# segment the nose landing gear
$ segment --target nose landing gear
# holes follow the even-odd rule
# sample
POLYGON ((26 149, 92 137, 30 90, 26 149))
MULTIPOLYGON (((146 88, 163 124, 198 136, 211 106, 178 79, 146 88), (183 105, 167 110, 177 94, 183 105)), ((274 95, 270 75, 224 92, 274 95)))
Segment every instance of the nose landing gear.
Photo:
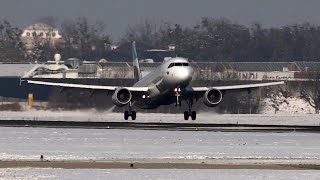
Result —
POLYGON ((175 88, 174 90, 176 98, 176 102, 175 106, 177 107, 177 106, 181 107, 181 102, 180 98, 181 94, 181 89, 179 88, 175 88))

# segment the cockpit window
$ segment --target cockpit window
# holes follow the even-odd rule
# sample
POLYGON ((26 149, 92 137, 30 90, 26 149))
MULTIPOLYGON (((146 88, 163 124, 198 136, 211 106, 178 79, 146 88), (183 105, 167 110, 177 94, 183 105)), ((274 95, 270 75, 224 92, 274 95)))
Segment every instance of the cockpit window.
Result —
POLYGON ((189 63, 172 63, 167 67, 170 68, 174 66, 190 66, 189 63))

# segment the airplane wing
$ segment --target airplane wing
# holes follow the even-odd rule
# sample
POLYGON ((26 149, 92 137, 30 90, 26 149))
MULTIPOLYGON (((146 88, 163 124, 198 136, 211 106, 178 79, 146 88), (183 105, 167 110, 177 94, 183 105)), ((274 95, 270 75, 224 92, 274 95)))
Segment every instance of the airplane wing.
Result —
MULTIPOLYGON (((30 84, 42 85, 59 87, 72 88, 78 88, 85 89, 98 90, 115 91, 120 86, 109 86, 93 85, 77 84, 67 83, 63 83, 47 82, 41 81, 25 80, 30 84)), ((204 92, 211 88, 216 89, 221 91, 228 90, 245 90, 255 88, 270 86, 281 85, 285 84, 284 80, 279 82, 261 83, 254 84, 238 85, 221 86, 205 87, 192 87, 193 91, 196 92, 200 92, 198 93, 204 92)), ((130 91, 135 92, 146 92, 148 91, 148 87, 124 87, 122 88, 126 88, 130 91)))
MULTIPOLYGON (((39 81, 27 80, 26 79, 27 83, 31 84, 42 85, 59 87, 72 88, 78 88, 85 89, 98 90, 115 91, 120 86, 110 86, 92 85, 79 84, 63 83, 59 83, 51 82, 39 81)), ((137 92, 144 92, 148 91, 148 87, 121 87, 130 90, 128 91, 137 92)))
POLYGON ((255 88, 270 86, 281 85, 285 84, 284 80, 283 81, 278 82, 260 83, 255 84, 237 85, 222 86, 204 87, 192 87, 193 91, 198 92, 204 92, 211 88, 216 89, 221 91, 228 90, 245 90, 255 88))

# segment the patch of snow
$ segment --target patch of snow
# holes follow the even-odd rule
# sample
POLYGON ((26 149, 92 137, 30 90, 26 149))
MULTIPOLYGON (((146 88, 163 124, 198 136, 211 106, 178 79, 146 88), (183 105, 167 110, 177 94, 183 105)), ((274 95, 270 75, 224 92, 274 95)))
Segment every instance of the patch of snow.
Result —
POLYGON ((286 98, 280 93, 279 95, 272 97, 266 98, 262 101, 262 105, 261 112, 263 114, 313 114, 315 113, 315 109, 305 100, 301 98, 297 97, 290 97, 286 98))
POLYGON ((320 179, 320 172, 315 170, 270 170, 248 169, 250 170, 242 169, 168 169, 62 169, 40 168, 8 168, 6 169, 0 169, 0 179, 12 180, 15 179, 24 179, 28 180, 41 179, 47 180, 48 179, 71 179, 69 180, 78 179, 128 179, 136 180, 145 179, 182 179, 186 180, 201 179, 213 179, 222 180, 226 179, 233 180, 241 180, 254 179, 258 180, 271 179, 303 179, 316 180, 320 179))
POLYGON ((7 128, 1 127, 0 130, 0 160, 39 160, 42 154, 45 160, 91 160, 104 161, 127 160, 139 160, 146 161, 155 159, 166 160, 170 159, 177 160, 203 161, 228 160, 270 160, 279 161, 286 160, 310 162, 315 162, 319 163, 320 153, 320 134, 312 133, 255 133, 215 132, 163 131, 129 130, 75 129, 33 128, 7 128))

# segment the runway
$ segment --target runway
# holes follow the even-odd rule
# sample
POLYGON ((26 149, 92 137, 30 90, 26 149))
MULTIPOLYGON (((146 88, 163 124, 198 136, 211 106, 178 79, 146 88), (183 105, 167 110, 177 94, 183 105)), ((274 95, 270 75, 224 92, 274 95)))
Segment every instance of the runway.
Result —
POLYGON ((2 145, 0 148, 0 156, 2 161, 41 161, 40 156, 43 155, 43 161, 58 162, 66 161, 75 162, 128 163, 161 163, 210 164, 233 164, 238 165, 249 164, 260 164, 269 165, 282 164, 301 165, 301 164, 318 166, 320 157, 320 134, 316 133, 290 132, 275 133, 247 132, 221 132, 199 131, 165 131, 143 130, 111 129, 80 129, 56 128, 0 127, 0 142, 2 145))
POLYGON ((79 120, 65 121, 61 118, 52 120, 48 117, 44 118, 13 120, 6 119, 0 121, 0 177, 22 177, 22 179, 60 179, 64 177, 72 177, 81 174, 84 180, 94 176, 101 179, 110 178, 139 179, 146 177, 168 179, 192 179, 202 177, 214 176, 218 179, 251 179, 266 179, 261 174, 269 173, 268 177, 290 179, 319 179, 320 159, 320 136, 316 117, 302 116, 297 119, 290 121, 288 117, 265 117, 259 118, 255 116, 215 116, 216 122, 209 123, 210 119, 201 119, 197 121, 184 121, 177 123, 177 119, 171 115, 160 115, 167 118, 165 122, 156 121, 156 117, 152 117, 150 122, 145 122, 146 118, 139 121, 124 121, 116 118, 111 120, 101 119, 79 120), (271 123, 267 120, 275 122, 275 119, 280 120, 278 124, 271 123), (220 123, 224 117, 228 123, 220 123), (235 118, 237 123, 232 123, 235 118), (305 121, 306 126, 302 126, 305 121))
MULTIPOLYGON (((224 162, 207 163, 203 162, 199 163, 195 162, 161 162, 161 160, 147 161, 148 162, 138 160, 132 161, 94 161, 72 160, 71 161, 65 160, 57 160, 51 161, 47 160, 43 161, 39 160, 35 161, 28 160, 10 161, 0 161, 0 168, 49 168, 72 169, 248 169, 271 170, 320 170, 320 164, 307 164, 294 162, 282 163, 277 162, 275 163, 267 162, 269 163, 258 163, 258 161, 250 160, 242 161, 237 161, 230 159, 228 160, 224 160, 224 162)), ((261 161, 261 159, 258 160, 261 161)))
POLYGON ((139 113, 136 121, 129 120, 127 121, 123 120, 123 114, 121 113, 98 112, 88 110, 90 111, 23 111, 18 113, 14 112, 2 112, 0 120, 0 126, 5 127, 32 127, 55 128, 72 128, 95 129, 123 129, 146 130, 158 130, 181 131, 206 131, 225 132, 229 131, 240 132, 312 132, 320 132, 320 118, 316 115, 240 115, 222 115, 211 113, 199 113, 197 120, 193 121, 192 120, 184 121, 181 114, 158 114, 152 113, 148 114, 144 113, 139 113))
POLYGON ((70 121, 53 121, 31 120, 0 120, 0 126, 5 127, 32 127, 55 128, 71 128, 94 129, 124 129, 147 130, 159 130, 182 131, 212 131, 223 132, 221 131, 230 132, 290 132, 294 131, 301 132, 313 132, 315 133, 320 132, 320 126, 289 125, 273 125, 251 124, 237 124, 199 123, 159 123, 155 122, 149 123, 134 122, 130 121, 122 122, 100 122, 70 121))

